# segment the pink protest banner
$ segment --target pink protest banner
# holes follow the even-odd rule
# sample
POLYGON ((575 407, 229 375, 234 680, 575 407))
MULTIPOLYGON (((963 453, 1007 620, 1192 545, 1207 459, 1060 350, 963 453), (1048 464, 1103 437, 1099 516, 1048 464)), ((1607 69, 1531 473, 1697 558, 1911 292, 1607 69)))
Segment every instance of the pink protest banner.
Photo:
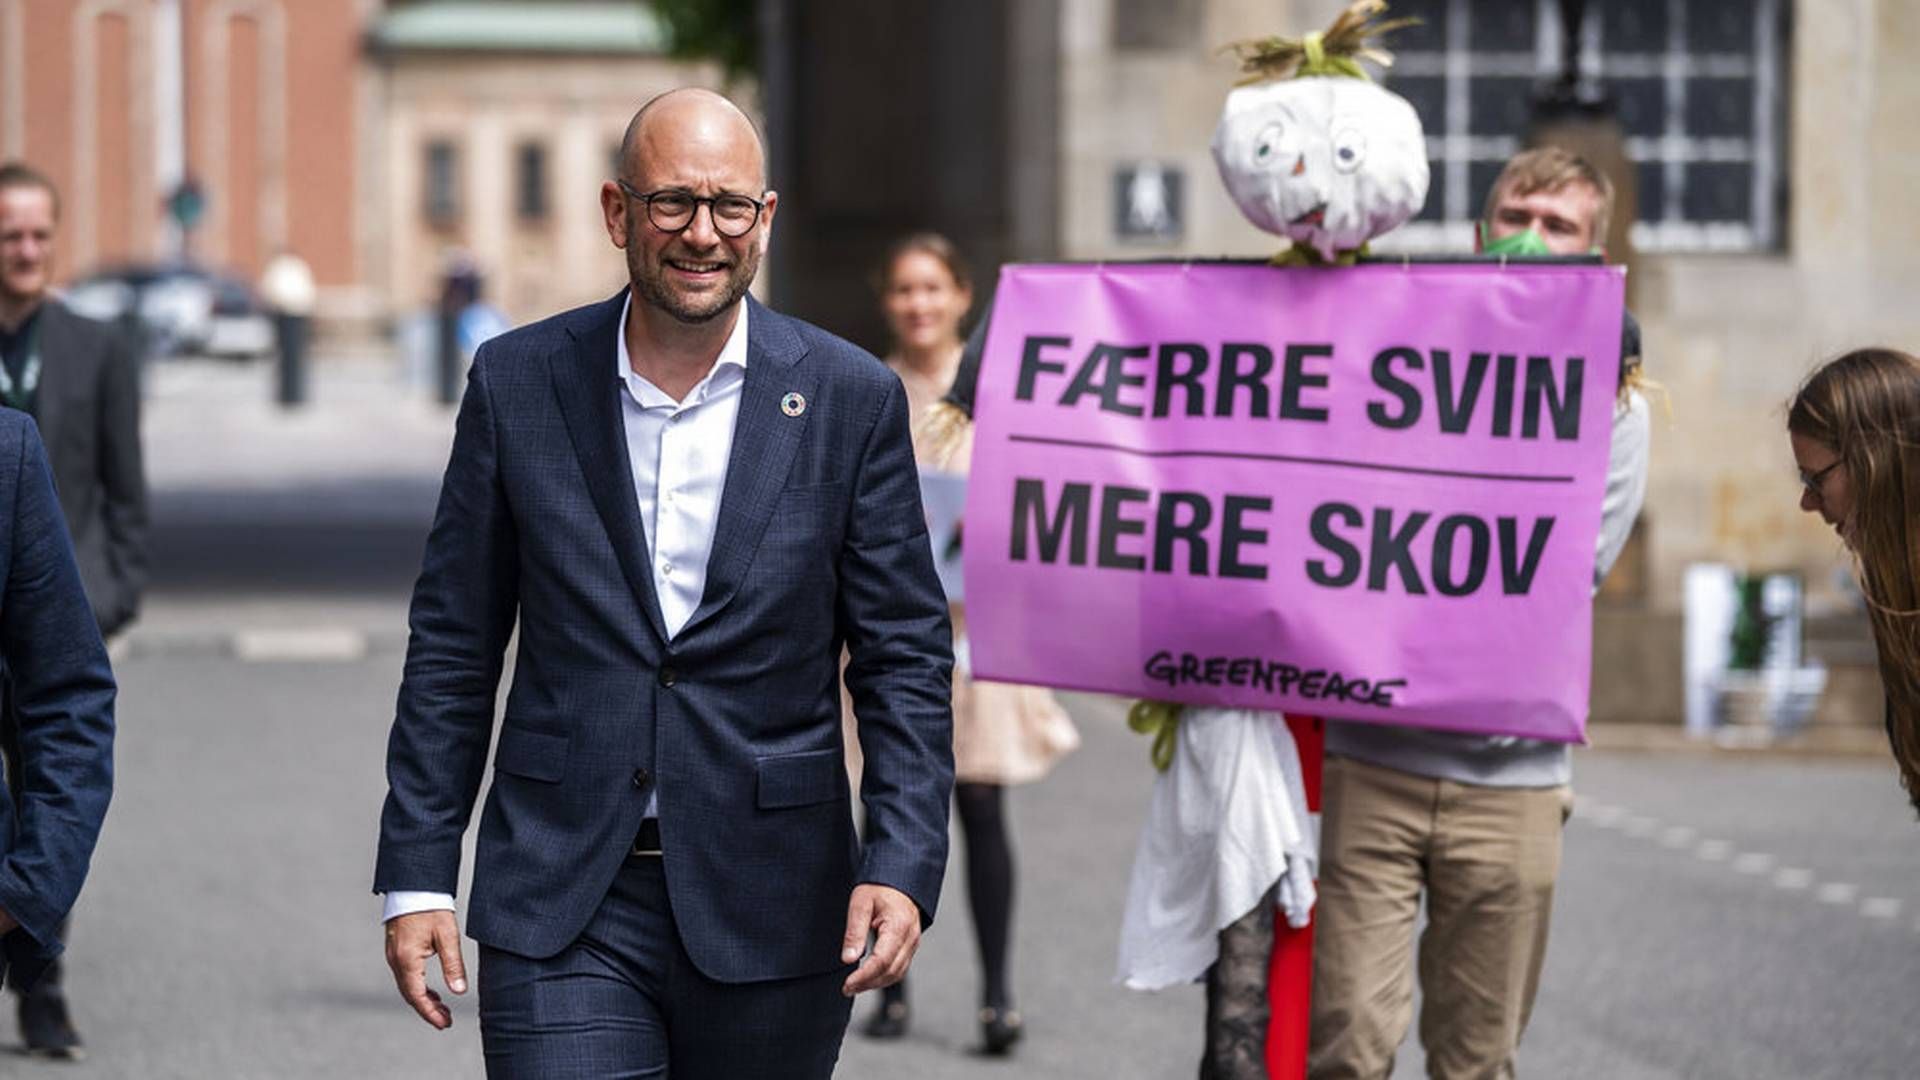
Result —
POLYGON ((981 365, 964 553, 973 672, 985 679, 1564 741, 1582 740, 1587 709, 1594 558, 1620 357, 1623 274, 1602 266, 1458 264, 1284 270, 1252 264, 1012 265, 1003 272, 981 365))

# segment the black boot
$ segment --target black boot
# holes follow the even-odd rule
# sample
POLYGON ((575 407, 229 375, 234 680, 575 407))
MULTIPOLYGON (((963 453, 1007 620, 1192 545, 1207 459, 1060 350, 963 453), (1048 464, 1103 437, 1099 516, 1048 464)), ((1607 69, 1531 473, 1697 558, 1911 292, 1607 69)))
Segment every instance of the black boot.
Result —
POLYGON ((981 1007, 979 1014, 982 1033, 982 1052, 989 1056, 1007 1056, 1023 1035, 1023 1022, 1019 1011, 1007 1005, 990 1005, 981 1007))
POLYGON ((71 1021, 65 998, 56 988, 22 995, 19 1000, 18 1016, 22 1040, 29 1055, 62 1060, 77 1061, 84 1057, 81 1040, 71 1021))
POLYGON ((904 989, 904 983, 882 989, 880 1003, 865 1025, 863 1032, 869 1038, 884 1040, 903 1038, 909 1029, 910 1012, 904 989))

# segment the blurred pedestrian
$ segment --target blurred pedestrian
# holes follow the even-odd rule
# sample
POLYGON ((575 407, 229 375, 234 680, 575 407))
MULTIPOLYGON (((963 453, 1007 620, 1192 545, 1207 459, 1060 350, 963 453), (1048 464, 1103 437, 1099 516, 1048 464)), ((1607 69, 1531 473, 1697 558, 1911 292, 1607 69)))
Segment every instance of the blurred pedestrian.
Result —
MULTIPOLYGON (((140 440, 137 370, 133 344, 116 330, 74 314, 51 294, 59 204, 57 191, 46 177, 24 164, 0 164, 0 403, 30 413, 38 423, 85 589, 101 635, 109 639, 134 620, 146 578, 147 501, 140 440)), ((30 1053, 75 1057, 82 1046, 62 990, 62 967, 56 961, 18 1003, 22 1037, 30 1053)), ((14 708, 0 709, 0 750, 6 750, 13 791, 20 792, 19 747, 24 720, 14 708)))
MULTIPOLYGON (((64 921, 83 884, 111 794, 115 685, 106 650, 86 595, 54 489, 52 472, 34 423, 19 411, 0 407, 0 508, 0 633, 0 666, 4 667, 15 731, 7 749, 6 797, 0 800, 0 835, 7 839, 0 861, 0 967, 10 988, 27 992, 24 1001, 49 1001, 36 988, 56 973, 64 921)), ((65 1058, 79 1057, 77 1038, 63 1043, 65 1058)), ((29 1040, 29 1052, 45 1052, 49 1046, 29 1040)))
POLYGON ((476 849, 468 930, 479 943, 480 1030, 492 1078, 663 1076, 825 1080, 836 1062, 855 994, 901 978, 934 911, 945 868, 952 775, 949 620, 932 563, 900 382, 869 354, 747 298, 777 208, 757 131, 736 105, 709 90, 678 90, 652 100, 628 125, 620 175, 600 190, 606 230, 625 255, 631 286, 610 299, 509 333, 483 346, 467 381, 448 470, 411 612, 412 634, 390 742, 375 889, 386 894, 387 958, 403 997, 437 1029, 453 1017, 425 980, 432 955, 455 994, 467 988, 453 901, 465 826, 485 773, 505 646, 517 628, 517 660, 476 849), (866 757, 864 843, 854 830, 836 698, 841 647, 866 757))
POLYGON ((455 405, 461 397, 461 375, 473 355, 461 347, 461 315, 480 292, 479 271, 471 256, 461 249, 453 249, 444 255, 440 291, 436 305, 435 342, 437 398, 442 404, 455 405))
POLYGON ((1841 355, 1816 371, 1793 398, 1788 410, 1788 431, 1802 486, 1800 506, 1832 526, 1853 555, 1876 646, 1886 701, 1886 726, 1905 789, 1916 810, 1920 810, 1920 358, 1887 348, 1864 348, 1841 355))
MULTIPOLYGON (((1419 936, 1420 1032, 1430 1075, 1437 1078, 1509 1076, 1535 999, 1545 955, 1564 822, 1571 808, 1571 752, 1565 744, 1361 723, 1330 722, 1327 728, 1309 1075, 1316 1080, 1387 1077, 1413 1015, 1413 972, 1409 963, 1423 900, 1428 922, 1419 936)), ((1566 150, 1541 147, 1509 160, 1488 194, 1477 247, 1514 257, 1598 254, 1612 210, 1613 188, 1605 174, 1566 150)), ((1637 331, 1623 329, 1622 377, 1613 411, 1611 447, 1593 577, 1596 588, 1623 549, 1645 495, 1650 431, 1649 408, 1638 388, 1637 331)))
POLYGON ((259 289, 274 318, 278 359, 277 400, 283 406, 302 405, 307 399, 307 362, 311 317, 316 301, 317 289, 309 265, 292 250, 283 248, 270 259, 262 274, 259 289))
MULTIPOLYGON (((1078 746, 1078 733, 1049 690, 972 680, 967 674, 968 641, 963 602, 952 602, 956 664, 953 683, 955 802, 966 847, 966 878, 981 971, 979 1019, 985 1052, 1006 1054, 1022 1035, 1022 1021, 1011 992, 1009 974, 1015 866, 1005 814, 1005 787, 1042 778, 1060 756, 1078 746)), ((916 459, 924 472, 965 472, 969 449, 964 443, 944 452, 926 435, 925 416, 952 387, 964 346, 961 328, 973 297, 970 272, 954 245, 939 234, 923 233, 903 238, 890 250, 877 283, 894 347, 884 362, 901 378, 914 424, 916 459)), ((872 1038, 898 1038, 907 1032, 910 1014, 905 981, 886 989, 863 1031, 872 1038)), ((958 549, 936 556, 957 560, 958 549)))

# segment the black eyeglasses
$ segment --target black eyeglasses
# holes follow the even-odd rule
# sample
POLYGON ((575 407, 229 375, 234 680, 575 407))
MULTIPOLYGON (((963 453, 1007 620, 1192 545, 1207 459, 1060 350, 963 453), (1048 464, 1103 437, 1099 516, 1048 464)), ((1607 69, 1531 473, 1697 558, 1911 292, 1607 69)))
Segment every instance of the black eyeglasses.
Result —
POLYGON ((622 178, 615 181, 628 196, 645 204, 649 220, 654 227, 665 233, 679 233, 690 227, 701 204, 708 205, 715 230, 723 237, 737 238, 745 235, 754 228, 765 206, 763 202, 744 195, 727 194, 711 197, 699 197, 683 190, 665 189, 647 193, 639 192, 622 178))
POLYGON ((1823 486, 1825 478, 1844 463, 1844 459, 1836 459, 1835 461, 1813 473, 1800 472, 1799 478, 1805 490, 1817 500, 1823 497, 1823 486))

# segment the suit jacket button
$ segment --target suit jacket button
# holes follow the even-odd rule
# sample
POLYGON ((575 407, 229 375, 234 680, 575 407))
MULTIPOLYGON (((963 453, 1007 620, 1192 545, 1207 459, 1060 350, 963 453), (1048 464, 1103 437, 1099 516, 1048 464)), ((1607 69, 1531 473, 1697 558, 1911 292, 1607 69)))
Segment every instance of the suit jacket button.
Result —
POLYGON ((632 777, 632 782, 635 787, 643 789, 648 786, 651 780, 651 774, 649 770, 643 767, 643 768, 636 769, 632 777))
POLYGON ((658 679, 661 686, 670 688, 676 685, 677 677, 677 672, 671 667, 662 667, 658 673, 658 679))

